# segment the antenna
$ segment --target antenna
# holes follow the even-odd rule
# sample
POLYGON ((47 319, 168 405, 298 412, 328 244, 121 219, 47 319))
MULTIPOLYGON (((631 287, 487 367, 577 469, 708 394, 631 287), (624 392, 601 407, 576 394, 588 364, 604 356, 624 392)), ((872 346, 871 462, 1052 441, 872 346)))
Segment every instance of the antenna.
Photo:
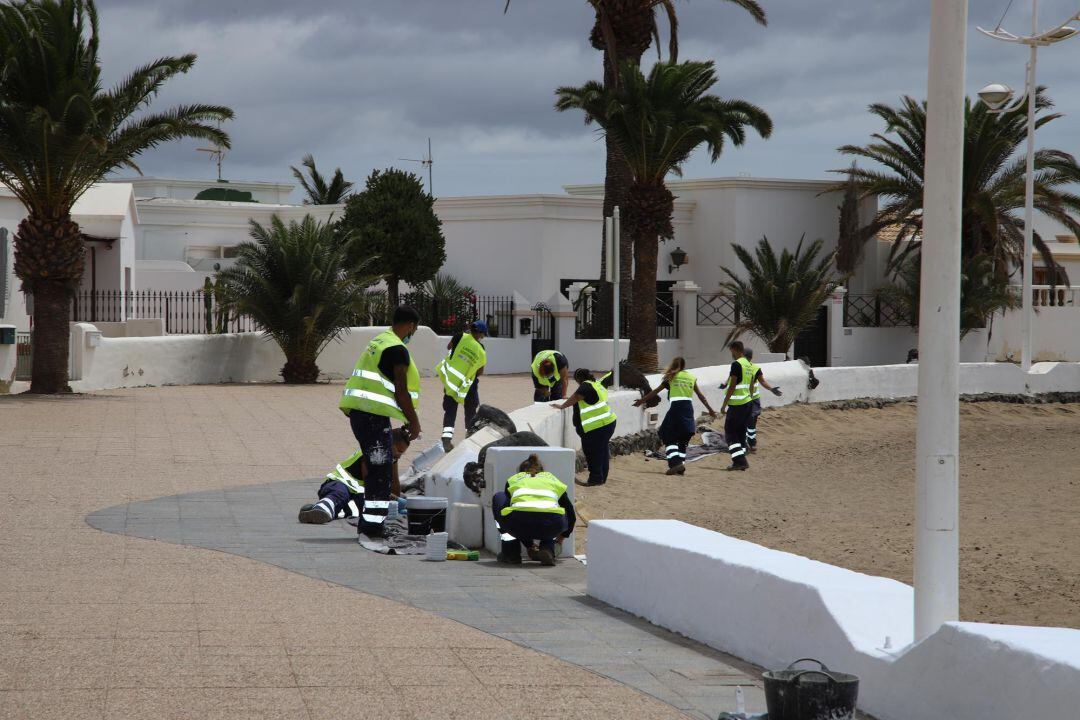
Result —
POLYGON ((222 165, 226 152, 225 148, 216 144, 210 148, 197 148, 198 152, 206 152, 212 160, 216 159, 217 171, 217 178, 218 182, 222 182, 222 165))
POLYGON ((421 159, 399 158, 400 161, 414 162, 419 163, 428 170, 428 175, 429 195, 434 198, 433 187, 433 162, 431 138, 429 136, 427 154, 421 159))

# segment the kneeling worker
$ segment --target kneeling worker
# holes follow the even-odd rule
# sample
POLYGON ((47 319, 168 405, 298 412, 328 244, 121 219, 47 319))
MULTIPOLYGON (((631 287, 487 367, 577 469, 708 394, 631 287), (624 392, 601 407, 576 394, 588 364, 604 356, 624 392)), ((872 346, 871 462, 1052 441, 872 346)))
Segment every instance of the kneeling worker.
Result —
POLYGON ((555 544, 569 537, 576 523, 576 514, 572 503, 566 494, 567 486, 552 474, 545 471, 537 455, 532 454, 519 467, 519 472, 508 479, 505 491, 495 494, 492 500, 492 510, 502 537, 502 547, 497 557, 498 563, 521 564, 521 546, 525 544, 530 558, 549 566, 555 565, 555 544))
MULTIPOLYGON (((298 518, 299 522, 311 524, 324 524, 338 518, 360 517, 364 514, 365 502, 365 478, 368 473, 362 450, 357 450, 354 454, 337 465, 334 470, 328 473, 317 494, 318 502, 301 506, 298 518)), ((394 462, 393 468, 392 495, 400 495, 397 465, 397 461, 407 450, 410 444, 408 433, 403 427, 392 430, 394 462)), ((382 518, 372 518, 374 522, 382 522, 382 518)))
POLYGON ((444 387, 443 408, 444 412, 442 438, 443 450, 448 453, 453 447, 453 438, 459 404, 464 406, 464 420, 467 431, 474 419, 479 402, 478 392, 479 378, 486 364, 486 351, 482 343, 488 332, 487 323, 479 320, 472 323, 467 332, 455 335, 447 346, 448 354, 436 367, 436 373, 442 380, 444 387))
POLYGON ((568 382, 568 361, 562 353, 552 350, 545 350, 536 354, 531 365, 534 394, 533 402, 546 402, 552 400, 561 400, 565 398, 568 382))

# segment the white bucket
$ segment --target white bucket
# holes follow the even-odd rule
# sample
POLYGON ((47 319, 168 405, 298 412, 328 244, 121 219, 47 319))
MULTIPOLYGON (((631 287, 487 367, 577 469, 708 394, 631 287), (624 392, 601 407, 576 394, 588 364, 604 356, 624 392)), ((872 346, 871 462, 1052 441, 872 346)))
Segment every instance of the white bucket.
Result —
POLYGON ((448 533, 443 532, 432 533, 427 536, 427 560, 436 562, 446 561, 448 542, 448 533))

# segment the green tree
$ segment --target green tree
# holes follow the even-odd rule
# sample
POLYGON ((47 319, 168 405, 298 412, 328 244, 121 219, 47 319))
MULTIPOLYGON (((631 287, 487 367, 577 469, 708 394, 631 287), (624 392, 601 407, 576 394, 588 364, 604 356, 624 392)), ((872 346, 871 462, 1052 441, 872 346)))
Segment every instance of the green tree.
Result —
MULTIPOLYGON (((993 114, 980 102, 966 102, 965 117, 961 252, 965 263, 978 258, 988 258, 996 274, 1005 279, 1022 266, 1024 248, 1022 211, 1025 197, 1025 161, 1023 149, 1027 139, 1026 104, 1009 113, 993 114)), ((900 239, 921 236, 923 212, 926 104, 905 96, 898 107, 881 104, 870 105, 870 112, 884 121, 886 132, 873 135, 873 142, 865 146, 844 145, 840 152, 872 161, 880 169, 856 168, 843 171, 855 178, 862 194, 876 196, 884 201, 870 229, 873 233, 893 224, 900 226, 900 239)), ((1060 150, 1042 149, 1035 154, 1035 208, 1069 228, 1072 233, 1080 234, 1076 213, 1080 211, 1080 197, 1074 192, 1074 184, 1080 180, 1080 167, 1073 156, 1060 150)), ((1040 87, 1036 95, 1037 127, 1042 127, 1062 116, 1048 112, 1054 105, 1040 87)), ((899 268, 910 254, 918 254, 922 243, 901 241, 893 246, 891 267, 899 268)), ((1059 267, 1042 238, 1035 232, 1034 243, 1048 268, 1059 267)))
POLYGON ((859 204, 858 184, 851 172, 844 184, 844 192, 842 202, 839 208, 839 227, 836 260, 837 270, 844 279, 849 278, 859 266, 863 258, 865 242, 872 236, 860 224, 858 203, 859 204))
POLYGON ((367 179, 364 190, 349 198, 340 225, 342 232, 358 234, 362 241, 356 248, 365 254, 374 256, 373 270, 386 278, 391 310, 399 304, 399 282, 417 286, 432 279, 446 261, 445 242, 441 229, 441 222, 434 211, 434 200, 424 189, 421 179, 413 173, 390 168, 384 171, 375 170, 367 179))
MULTIPOLYGON (((678 17, 673 0, 586 0, 594 12, 594 22, 589 36, 592 47, 603 53, 603 80, 606 88, 615 88, 618 83, 619 68, 628 62, 640 67, 642 58, 654 39, 659 43, 660 34, 656 16, 661 12, 666 16, 669 28, 668 45, 669 61, 673 63, 678 60, 678 17)), ((603 213, 605 217, 611 217, 615 206, 624 206, 633 178, 616 144, 609 141, 606 145, 605 187, 603 213)), ((622 293, 628 293, 631 287, 631 270, 633 254, 632 239, 624 234, 620 243, 620 272, 622 293)), ((756 0, 725 0, 747 11, 758 24, 767 25, 766 12, 756 0)), ((601 278, 606 267, 606 238, 603 238, 601 252, 601 278)), ((506 1, 504 12, 510 7, 510 0, 506 1)))
POLYGON ((204 139, 228 148, 230 139, 215 124, 234 116, 229 108, 209 105, 182 105, 163 112, 148 112, 152 100, 169 79, 192 69, 196 55, 159 58, 137 69, 111 89, 103 89, 100 69, 98 16, 93 0, 23 0, 0 4, 0 177, 28 211, 15 236, 15 270, 24 290, 34 296, 32 393, 68 392, 69 317, 71 300, 84 274, 84 250, 80 227, 71 219, 71 207, 86 190, 120 167, 138 169, 133 160, 143 152, 162 143, 188 137, 204 139))
POLYGON ((564 87, 557 90, 557 110, 579 109, 585 112, 586 122, 598 124, 608 141, 618 146, 633 178, 624 206, 624 231, 633 241, 635 270, 630 318, 630 343, 628 362, 647 372, 657 367, 656 322, 656 287, 658 240, 672 239, 674 199, 664 180, 670 174, 680 175, 682 165, 699 146, 705 146, 713 163, 718 160, 727 140, 738 147, 745 142, 748 127, 767 139, 773 124, 763 109, 742 100, 728 100, 707 94, 717 80, 713 62, 692 62, 678 63, 657 63, 646 78, 634 63, 624 64, 617 88, 593 81, 578 88, 564 87))
POLYGON ((236 265, 220 271, 218 278, 229 308, 237 315, 248 315, 263 328, 265 335, 276 342, 287 359, 281 373, 286 383, 315 383, 319 374, 317 359, 322 350, 351 326, 359 307, 363 305, 365 287, 378 279, 373 275, 364 275, 368 265, 351 260, 356 240, 355 234, 338 232, 334 226, 319 222, 308 215, 300 222, 292 221, 286 226, 276 214, 267 228, 251 220, 251 241, 237 245, 236 265))
POLYGON ((307 171, 307 175, 300 169, 294 166, 290 168, 294 176, 306 194, 303 204, 308 205, 326 205, 343 203, 352 193, 353 183, 345 180, 341 168, 336 168, 334 174, 329 183, 317 169, 313 155, 307 153, 302 160, 302 167, 307 171))
POLYGON ((822 254, 823 240, 817 239, 804 249, 804 235, 793 253, 785 248, 778 257, 767 238, 763 237, 752 254, 738 243, 731 245, 744 270, 740 273, 726 267, 721 268, 728 278, 720 286, 733 295, 740 319, 727 340, 736 338, 748 331, 763 339, 771 352, 787 354, 799 333, 814 322, 819 309, 837 283, 831 272, 836 253, 822 254))

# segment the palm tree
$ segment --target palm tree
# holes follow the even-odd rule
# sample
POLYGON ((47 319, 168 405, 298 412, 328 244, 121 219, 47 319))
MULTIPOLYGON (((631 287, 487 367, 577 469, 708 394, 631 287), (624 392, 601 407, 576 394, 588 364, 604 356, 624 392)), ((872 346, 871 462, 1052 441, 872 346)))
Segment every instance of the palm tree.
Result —
MULTIPOLYGON (((962 255, 965 262, 978 258, 989 258, 995 272, 1004 279, 1022 266, 1024 248, 1022 211, 1025 195, 1025 159, 1021 149, 1027 142, 1026 105, 1004 114, 992 114, 982 103, 967 101, 965 108, 964 162, 962 206, 962 255)), ((846 145, 839 152, 873 161, 885 169, 853 168, 844 171, 857 181, 862 194, 885 199, 870 230, 874 233, 889 225, 899 225, 902 239, 921 235, 924 185, 926 103, 905 96, 898 107, 881 104, 870 105, 870 112, 886 123, 886 133, 873 135, 873 142, 865 146, 846 145)), ((1069 187, 1080 180, 1080 167, 1073 156, 1060 150, 1042 149, 1035 154, 1035 208, 1080 235, 1080 224, 1074 215, 1080 211, 1080 198, 1069 187)), ((1040 87, 1036 95, 1037 127, 1041 127, 1061 117, 1059 113, 1046 113, 1054 106, 1040 87)), ((921 242, 898 242, 893 248, 891 267, 899 268, 910 254, 919 252, 921 242)), ((1033 240, 1047 267, 1059 267, 1043 239, 1036 233, 1033 240)))
POLYGON ((646 78, 634 63, 624 64, 617 88, 593 81, 579 88, 565 87, 557 90, 557 110, 579 109, 585 112, 586 122, 599 124, 608 142, 617 145, 633 179, 624 205, 625 233, 633 242, 635 268, 631 313, 629 363, 647 371, 657 367, 656 322, 656 283, 658 240, 674 237, 672 221, 674 198, 664 180, 670 174, 680 175, 682 165, 698 147, 705 145, 713 162, 717 161, 727 140, 741 147, 749 127, 767 139, 773 124, 763 109, 742 100, 727 100, 707 94, 717 80, 713 63, 692 61, 683 63, 657 63, 646 78))
POLYGON ((760 239, 753 255, 740 245, 732 244, 733 249, 744 270, 742 274, 725 267, 721 268, 729 279, 720 285, 733 295, 740 319, 729 335, 728 341, 748 331, 763 339, 771 352, 787 354, 799 333, 814 322, 819 309, 837 283, 831 272, 836 253, 822 256, 823 242, 820 238, 803 249, 804 235, 793 253, 785 248, 778 257, 767 238, 760 239))
POLYGON ((363 277, 365 264, 350 266, 349 257, 356 235, 341 233, 329 223, 320 223, 307 214, 301 222, 291 221, 287 227, 276 214, 267 228, 251 220, 251 235, 254 241, 238 244, 236 266, 220 271, 219 277, 230 311, 249 316, 262 327, 266 336, 277 343, 287 359, 281 373, 286 383, 315 383, 319 377, 317 358, 326 345, 351 326, 365 302, 365 288, 379 278, 373 276, 363 277))
MULTIPOLYGON (((864 252, 865 242, 872 236, 860 225, 859 212, 859 186, 853 175, 850 171, 844 186, 844 192, 842 202, 839 208, 839 227, 836 260, 837 271, 845 278, 850 278, 861 263, 864 252)), ((856 167, 853 163, 852 170, 856 167)))
POLYGON ((308 196, 303 201, 303 205, 327 205, 343 203, 352 193, 353 183, 345 180, 340 168, 335 169, 334 175, 329 183, 318 171, 312 154, 306 154, 302 160, 302 165, 307 171, 310 179, 298 168, 291 166, 292 173, 308 196))
POLYGON ((103 89, 100 70, 98 17, 93 0, 26 0, 0 4, 0 182, 9 187, 28 211, 15 236, 15 270, 24 291, 35 297, 31 393, 68 392, 69 317, 71 300, 84 272, 83 236, 71 216, 72 205, 89 188, 119 167, 138 169, 133 160, 144 151, 165 142, 188 137, 204 139, 228 148, 230 139, 214 124, 233 117, 230 108, 208 105, 184 105, 159 113, 144 113, 166 81, 191 69, 196 55, 161 58, 139 68, 110 90, 103 89))
MULTIPOLYGON (((673 0, 586 0, 594 11, 595 19, 590 35, 591 46, 603 53, 604 85, 611 90, 618 85, 619 69, 627 62, 639 67, 644 54, 655 39, 659 43, 658 15, 662 10, 668 21, 669 29, 668 46, 670 63, 678 60, 678 19, 673 0)), ((611 217, 615 206, 624 206, 633 179, 625 162, 621 157, 617 145, 607 141, 603 216, 611 217)), ((625 234, 620 243, 620 274, 623 292, 627 293, 631 287, 632 240, 625 234)), ((746 10, 762 27, 768 24, 765 9, 755 0, 724 0, 746 10)), ((601 277, 605 276, 606 260, 606 238, 603 238, 601 252, 601 277)), ((503 12, 509 8, 511 0, 507 0, 503 12)))

